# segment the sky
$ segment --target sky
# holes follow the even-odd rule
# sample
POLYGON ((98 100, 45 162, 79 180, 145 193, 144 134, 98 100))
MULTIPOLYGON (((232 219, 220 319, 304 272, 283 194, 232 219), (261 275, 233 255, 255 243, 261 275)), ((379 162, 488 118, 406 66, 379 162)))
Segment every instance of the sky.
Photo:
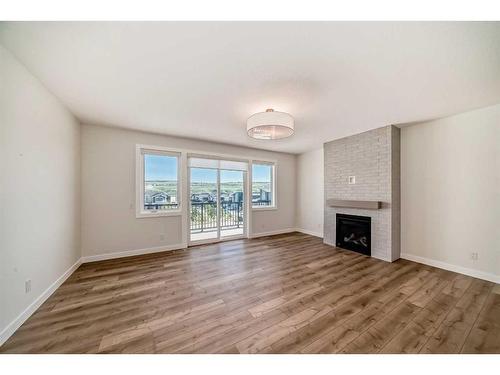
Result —
MULTIPOLYGON (((157 155, 145 154, 145 176, 147 181, 156 180, 171 181, 177 179, 177 174, 176 157, 161 155, 157 155)), ((196 182, 211 182, 215 183, 217 177, 216 170, 209 169, 191 168, 191 181, 196 182)), ((253 180, 257 182, 270 182, 270 166, 260 165, 253 165, 252 173, 253 175, 253 180)), ((242 182, 242 172, 236 171, 221 171, 221 182, 242 182)))
POLYGON ((177 180, 177 165, 176 167, 177 158, 172 156, 146 154, 144 154, 145 168, 145 176, 147 181, 156 180, 162 180, 166 181, 170 180, 177 180))

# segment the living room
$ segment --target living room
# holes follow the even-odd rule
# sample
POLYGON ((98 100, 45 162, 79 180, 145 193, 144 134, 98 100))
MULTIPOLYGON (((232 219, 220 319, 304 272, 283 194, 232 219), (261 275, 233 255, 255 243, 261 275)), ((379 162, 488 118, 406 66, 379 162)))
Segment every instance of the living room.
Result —
POLYGON ((54 21, 34 22, 0 21, 1 222, 0 353, 46 354, 159 353, 317 354, 321 353, 480 354, 500 354, 500 193, 500 22, 436 21, 250 21, 54 21))

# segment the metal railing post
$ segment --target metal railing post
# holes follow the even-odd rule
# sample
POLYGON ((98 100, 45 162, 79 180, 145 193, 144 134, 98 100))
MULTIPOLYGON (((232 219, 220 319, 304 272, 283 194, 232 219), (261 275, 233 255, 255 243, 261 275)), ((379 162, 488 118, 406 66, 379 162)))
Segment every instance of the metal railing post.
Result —
POLYGON ((237 214, 236 218, 237 222, 237 228, 240 228, 240 219, 239 221, 240 210, 241 202, 238 202, 237 207, 237 214))
POLYGON ((200 231, 203 232, 204 215, 204 205, 202 202, 201 207, 201 218, 200 231))

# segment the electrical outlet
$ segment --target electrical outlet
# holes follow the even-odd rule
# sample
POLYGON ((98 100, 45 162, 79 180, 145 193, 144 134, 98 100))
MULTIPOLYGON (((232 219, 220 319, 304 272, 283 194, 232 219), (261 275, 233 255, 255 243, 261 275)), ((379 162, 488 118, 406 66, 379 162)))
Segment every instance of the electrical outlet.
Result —
POLYGON ((478 253, 476 252, 472 252, 471 254, 471 258, 473 261, 477 261, 478 259, 478 253))
POLYGON ((31 280, 29 279, 25 281, 25 293, 30 293, 31 291, 31 280))
POLYGON ((348 179, 348 184, 355 184, 356 182, 356 177, 354 176, 349 176, 348 179))
POLYGON ((165 241, 165 236, 166 238, 165 234, 160 234, 160 241, 165 241))

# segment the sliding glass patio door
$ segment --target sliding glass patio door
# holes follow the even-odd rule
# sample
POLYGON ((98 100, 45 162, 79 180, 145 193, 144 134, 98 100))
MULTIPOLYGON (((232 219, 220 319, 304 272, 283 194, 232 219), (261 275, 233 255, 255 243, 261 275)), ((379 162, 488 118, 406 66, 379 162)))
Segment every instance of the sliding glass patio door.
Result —
POLYGON ((240 238, 246 236, 246 185, 247 163, 243 162, 195 157, 189 157, 190 216, 189 220, 190 228, 190 244, 213 242, 226 239, 240 238))
POLYGON ((216 240, 220 237, 218 221, 219 211, 219 207, 217 197, 219 193, 218 186, 218 170, 205 168, 190 168, 190 241, 192 242, 212 240, 216 240))
POLYGON ((237 170, 219 170, 219 186, 220 208, 219 212, 220 234, 221 237, 228 237, 243 236, 245 233, 245 221, 244 217, 245 207, 245 172, 237 170))

